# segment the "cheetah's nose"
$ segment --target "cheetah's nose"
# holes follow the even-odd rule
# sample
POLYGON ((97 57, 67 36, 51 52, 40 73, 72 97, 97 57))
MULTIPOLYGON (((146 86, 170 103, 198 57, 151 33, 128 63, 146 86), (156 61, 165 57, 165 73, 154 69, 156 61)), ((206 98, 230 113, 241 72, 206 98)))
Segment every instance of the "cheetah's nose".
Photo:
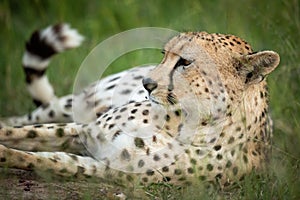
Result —
POLYGON ((153 79, 149 78, 144 78, 142 82, 144 87, 149 93, 150 94, 156 87, 157 89, 157 81, 156 83, 153 79))

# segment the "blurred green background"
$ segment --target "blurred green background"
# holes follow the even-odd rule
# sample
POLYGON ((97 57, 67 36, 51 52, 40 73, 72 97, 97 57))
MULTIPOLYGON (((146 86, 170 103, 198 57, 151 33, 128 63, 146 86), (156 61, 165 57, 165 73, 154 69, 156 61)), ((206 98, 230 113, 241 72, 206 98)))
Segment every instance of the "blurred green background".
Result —
MULTIPOLYGON (((113 35, 129 29, 141 27, 160 27, 173 29, 179 31, 202 31, 234 34, 243 38, 250 43, 255 51, 268 49, 278 52, 281 57, 281 64, 268 78, 270 93, 271 114, 274 120, 274 130, 273 155, 269 174, 262 179, 251 178, 240 186, 240 190, 230 197, 240 199, 300 199, 300 162, 300 59, 299 55, 300 37, 300 0, 238 0, 212 0, 208 1, 202 0, 170 0, 166 1, 152 0, 145 1, 139 0, 128 0, 120 1, 116 0, 98 1, 73 0, 51 1, 30 0, 26 1, 12 0, 1 0, 0 5, 0 39, 1 43, 0 54, 0 117, 21 114, 31 111, 34 107, 25 88, 24 77, 21 65, 21 60, 24 49, 24 43, 32 31, 57 22, 68 22, 87 38, 81 47, 65 53, 54 58, 48 72, 49 77, 59 96, 72 92, 73 81, 82 61, 95 46, 107 38, 113 35)), ((140 52, 134 52, 122 57, 113 63, 106 74, 113 73, 140 64, 152 62, 159 62, 161 58, 160 52, 153 50, 147 50, 140 52)), ((184 197, 193 199, 192 193, 198 191, 191 189, 191 194, 184 197)), ((155 193, 155 189, 150 191, 155 193)))

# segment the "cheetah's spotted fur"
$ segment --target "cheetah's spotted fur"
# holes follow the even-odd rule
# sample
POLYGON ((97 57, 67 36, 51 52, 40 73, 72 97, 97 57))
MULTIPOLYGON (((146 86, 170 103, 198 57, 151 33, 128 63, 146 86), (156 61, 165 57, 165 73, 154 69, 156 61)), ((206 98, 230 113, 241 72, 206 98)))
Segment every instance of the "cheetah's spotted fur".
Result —
MULTIPOLYGON (((42 105, 32 114, 17 118, 10 118, 5 122, 20 125, 35 123, 31 125, 16 127, 1 127, 0 132, 0 166, 43 171, 52 171, 56 174, 65 176, 84 175, 119 181, 119 183, 135 182, 148 183, 160 181, 169 181, 175 183, 190 183, 196 181, 217 181, 223 185, 239 179, 252 170, 263 168, 268 157, 271 135, 271 122, 268 112, 268 97, 265 77, 279 65, 279 55, 272 51, 253 52, 249 44, 234 35, 210 34, 203 32, 186 32, 173 38, 164 46, 164 58, 157 67, 150 66, 132 69, 118 74, 109 76, 85 89, 81 94, 59 98, 55 97, 37 101, 42 105), (69 109, 75 105, 81 105, 83 113, 82 123, 74 123, 69 109), (127 102, 125 97, 130 97, 133 90, 139 91, 136 97, 127 102), (59 122, 70 122, 63 124, 38 124, 52 121, 59 122), (125 75, 127 85, 119 83, 125 75), (114 90, 118 90, 117 95, 112 94, 114 90), (116 103, 110 105, 111 100, 116 103)), ((27 75, 29 85, 44 76, 38 73, 46 68, 36 68, 28 66, 27 75)), ((53 29, 52 34, 62 34, 63 24, 53 29)), ((40 38, 39 42, 51 47, 50 43, 40 38)), ((52 55, 44 54, 44 59, 48 59, 52 55)), ((31 54, 35 53, 42 57, 38 52, 33 52, 27 49, 31 54)))

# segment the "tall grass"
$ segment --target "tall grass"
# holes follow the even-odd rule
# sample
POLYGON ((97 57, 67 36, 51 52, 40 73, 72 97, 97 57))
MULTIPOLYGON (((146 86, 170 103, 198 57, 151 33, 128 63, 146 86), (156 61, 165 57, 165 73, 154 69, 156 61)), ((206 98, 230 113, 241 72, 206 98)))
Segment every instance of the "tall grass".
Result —
MULTIPOLYGON (((300 59, 299 55, 300 37, 300 2, 296 0, 287 1, 281 0, 268 1, 254 0, 200 1, 184 0, 162 1, 156 0, 150 1, 128 0, 122 1, 114 0, 92 1, 76 0, 50 1, 30 0, 26 1, 10 0, 1 0, 0 5, 0 39, 1 43, 0 54, 0 106, 1 116, 13 115, 26 113, 34 108, 25 89, 24 78, 21 66, 21 60, 24 49, 24 42, 33 30, 58 22, 68 22, 85 35, 86 40, 82 47, 55 57, 48 72, 50 78, 59 96, 71 92, 74 78, 81 63, 94 46, 108 37, 126 30, 139 27, 162 27, 182 31, 189 30, 228 33, 237 35, 247 40, 255 50, 271 49, 278 52, 281 57, 280 67, 268 78, 270 93, 270 101, 274 123, 274 135, 272 163, 268 174, 260 178, 250 176, 233 192, 220 192, 227 197, 238 199, 300 199, 300 147, 300 59)), ((113 73, 146 62, 159 62, 161 56, 155 51, 148 50, 144 52, 135 52, 114 62, 106 73, 113 73)), ((193 187, 187 189, 189 194, 183 196, 190 199, 196 198, 200 191, 193 187)), ((170 190, 164 190, 166 195, 161 197, 173 197, 174 187, 170 190)), ((162 192, 157 188, 150 188, 151 195, 157 195, 162 192)))

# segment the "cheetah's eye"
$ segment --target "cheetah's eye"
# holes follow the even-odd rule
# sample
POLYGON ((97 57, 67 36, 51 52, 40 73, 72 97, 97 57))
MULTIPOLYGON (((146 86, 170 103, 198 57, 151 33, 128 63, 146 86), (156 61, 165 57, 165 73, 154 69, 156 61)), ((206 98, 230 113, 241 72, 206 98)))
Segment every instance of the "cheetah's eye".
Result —
POLYGON ((191 64, 193 62, 182 58, 180 58, 176 64, 175 67, 176 68, 180 66, 187 66, 191 64))

